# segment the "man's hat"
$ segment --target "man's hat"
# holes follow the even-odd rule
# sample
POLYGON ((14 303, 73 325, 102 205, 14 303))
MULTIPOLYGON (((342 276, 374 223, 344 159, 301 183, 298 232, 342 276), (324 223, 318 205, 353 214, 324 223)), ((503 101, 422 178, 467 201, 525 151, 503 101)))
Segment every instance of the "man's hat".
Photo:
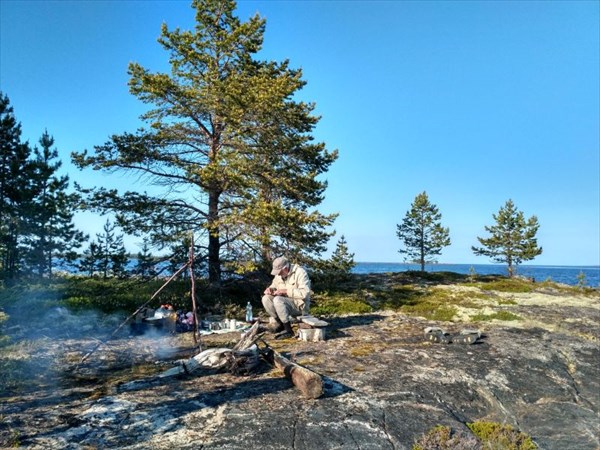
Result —
POLYGON ((271 275, 279 275, 280 272, 287 267, 288 267, 289 263, 286 257, 282 256, 277 258, 273 261, 273 270, 271 271, 271 275))

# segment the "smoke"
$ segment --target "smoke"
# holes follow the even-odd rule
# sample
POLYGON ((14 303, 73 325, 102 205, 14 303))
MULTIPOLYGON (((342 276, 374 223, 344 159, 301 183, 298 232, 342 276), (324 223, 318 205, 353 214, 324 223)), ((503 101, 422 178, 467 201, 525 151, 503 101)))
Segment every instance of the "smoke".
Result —
POLYGON ((59 388, 68 388, 83 384, 101 383, 112 377, 132 378, 152 370, 160 370, 156 363, 176 356, 181 339, 153 326, 144 327, 143 334, 134 335, 128 322, 114 335, 115 330, 124 322, 128 314, 109 314, 88 310, 72 310, 55 302, 46 302, 24 296, 19 301, 5 307, 4 311, 8 318, 0 324, 0 336, 4 336, 3 345, 0 349, 0 396, 11 395, 18 392, 46 389, 50 391, 59 388), (92 351, 83 364, 81 358, 92 351))

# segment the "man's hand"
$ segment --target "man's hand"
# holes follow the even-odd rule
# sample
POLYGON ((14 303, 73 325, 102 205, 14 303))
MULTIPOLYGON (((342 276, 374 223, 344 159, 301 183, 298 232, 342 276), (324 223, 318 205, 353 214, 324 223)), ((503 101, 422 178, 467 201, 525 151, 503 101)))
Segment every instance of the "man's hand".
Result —
POLYGON ((282 296, 287 296, 287 289, 278 289, 270 287, 269 287, 265 289, 264 293, 265 295, 282 296))

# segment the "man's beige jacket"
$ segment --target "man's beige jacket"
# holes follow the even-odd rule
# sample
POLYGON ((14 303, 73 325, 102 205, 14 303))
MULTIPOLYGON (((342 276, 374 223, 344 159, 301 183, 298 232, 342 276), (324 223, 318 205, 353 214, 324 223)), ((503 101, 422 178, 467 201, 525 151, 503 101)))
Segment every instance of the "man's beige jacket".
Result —
POLYGON ((287 289, 287 296, 293 299, 298 309, 303 310, 304 314, 308 314, 310 306, 311 283, 308 275, 305 269, 295 264, 291 264, 289 273, 285 279, 278 275, 274 277, 273 281, 269 287, 277 289, 287 289))

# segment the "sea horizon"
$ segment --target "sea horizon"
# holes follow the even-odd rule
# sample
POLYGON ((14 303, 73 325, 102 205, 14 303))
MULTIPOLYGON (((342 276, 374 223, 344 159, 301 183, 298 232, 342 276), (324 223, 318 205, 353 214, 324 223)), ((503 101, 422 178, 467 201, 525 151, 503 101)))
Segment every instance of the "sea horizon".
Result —
MULTIPOLYGON (((524 264, 516 266, 516 275, 526 277, 538 282, 547 280, 570 285, 584 285, 594 287, 600 286, 600 266, 592 265, 580 265, 576 266, 564 265, 546 265, 524 264)), ((438 272, 443 271, 463 274, 494 275, 508 275, 506 264, 475 264, 429 263, 425 265, 425 272, 438 272)), ((420 264, 401 262, 362 262, 357 262, 352 272, 358 274, 398 272, 420 270, 420 264)))
MULTIPOLYGON (((600 264, 596 265, 592 264, 580 264, 576 265, 564 264, 557 265, 553 264, 521 264, 517 267, 551 267, 556 268, 565 267, 569 268, 572 267, 577 268, 581 267, 586 268, 596 268, 600 269, 600 264)), ((444 262, 442 263, 435 262, 431 263, 426 263, 426 266, 457 265, 467 265, 482 266, 486 265, 491 266, 506 267, 506 264, 498 263, 452 263, 444 262)), ((411 265, 419 265, 416 263, 403 262, 395 261, 356 261, 356 264, 388 264, 411 265)))

